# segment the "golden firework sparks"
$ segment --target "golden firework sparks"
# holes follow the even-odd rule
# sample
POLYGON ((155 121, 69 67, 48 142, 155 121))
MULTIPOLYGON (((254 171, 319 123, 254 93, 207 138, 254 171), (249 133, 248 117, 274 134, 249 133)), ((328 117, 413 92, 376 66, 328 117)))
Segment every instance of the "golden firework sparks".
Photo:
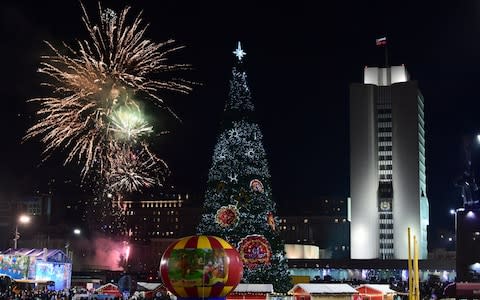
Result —
POLYGON ((109 174, 109 180, 113 185, 112 178, 123 177, 122 182, 131 181, 130 190, 138 189, 142 185, 148 185, 154 181, 147 174, 147 170, 154 169, 153 164, 161 162, 161 168, 166 168, 165 164, 148 151, 145 140, 139 141, 154 130, 142 117, 140 107, 131 96, 139 95, 165 107, 164 101, 158 96, 158 91, 165 90, 187 93, 191 90, 191 82, 173 79, 161 80, 159 75, 168 75, 172 72, 191 68, 186 64, 171 64, 168 60, 169 54, 184 47, 175 45, 174 40, 157 43, 145 38, 147 25, 143 25, 141 13, 136 16, 131 24, 127 23, 128 6, 118 14, 109 9, 103 10, 99 4, 100 19, 98 24, 92 23, 82 3, 83 19, 90 39, 77 41, 76 49, 64 43, 61 49, 46 41, 53 54, 43 57, 39 71, 50 79, 42 84, 50 88, 51 96, 32 99, 30 101, 39 103, 38 122, 28 129, 24 139, 40 137, 45 146, 45 160, 54 150, 64 150, 68 152, 64 163, 76 162, 83 165, 81 173, 83 179, 92 169, 102 175, 109 174), (133 149, 136 143, 141 143, 141 157, 150 157, 142 161, 134 161, 135 167, 130 162, 125 167, 131 177, 112 175, 121 173, 122 163, 126 163, 124 153, 119 156, 118 148, 133 149), (136 171, 137 175, 131 174, 132 170, 136 171), (112 152, 117 156, 113 158, 112 152))

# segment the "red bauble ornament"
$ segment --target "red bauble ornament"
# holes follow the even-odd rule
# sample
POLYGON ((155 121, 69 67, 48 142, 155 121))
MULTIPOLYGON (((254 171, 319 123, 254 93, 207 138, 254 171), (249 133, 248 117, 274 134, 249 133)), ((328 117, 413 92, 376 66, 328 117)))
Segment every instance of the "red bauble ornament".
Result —
POLYGON ((239 242, 238 246, 238 250, 241 258, 244 264, 249 268, 254 268, 261 264, 269 264, 271 259, 272 254, 270 245, 268 241, 264 236, 260 235, 248 235, 239 242))
POLYGON ((239 283, 243 275, 243 265, 240 257, 237 251, 229 243, 222 239, 214 236, 189 236, 176 241, 169 246, 162 256, 160 267, 160 272, 162 280, 167 289, 179 298, 201 298, 224 297, 232 291, 239 283))
POLYGON ((236 206, 234 205, 230 205, 226 206, 222 206, 217 212, 215 218, 216 223, 220 225, 222 227, 228 227, 236 225, 236 224, 239 220, 239 212, 236 206))

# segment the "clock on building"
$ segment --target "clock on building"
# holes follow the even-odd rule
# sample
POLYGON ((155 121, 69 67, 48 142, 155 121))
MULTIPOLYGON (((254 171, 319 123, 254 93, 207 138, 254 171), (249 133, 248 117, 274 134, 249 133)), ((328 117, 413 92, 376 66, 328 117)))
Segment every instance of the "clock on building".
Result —
POLYGON ((383 211, 390 211, 391 209, 391 205, 390 201, 381 201, 380 204, 380 209, 383 211))

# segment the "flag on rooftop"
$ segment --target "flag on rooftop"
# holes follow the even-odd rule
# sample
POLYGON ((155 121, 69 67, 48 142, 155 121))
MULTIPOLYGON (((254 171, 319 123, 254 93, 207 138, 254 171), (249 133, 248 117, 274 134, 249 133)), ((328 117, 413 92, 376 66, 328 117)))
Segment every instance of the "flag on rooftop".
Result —
POLYGON ((376 44, 377 46, 381 46, 386 45, 387 41, 386 37, 380 37, 382 38, 377 38, 376 40, 376 44))

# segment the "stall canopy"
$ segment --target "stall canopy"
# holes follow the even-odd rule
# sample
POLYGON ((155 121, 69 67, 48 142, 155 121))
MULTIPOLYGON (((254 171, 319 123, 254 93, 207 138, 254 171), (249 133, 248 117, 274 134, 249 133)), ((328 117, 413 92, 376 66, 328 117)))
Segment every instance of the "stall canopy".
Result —
POLYGON ((244 299, 247 300, 261 300, 268 299, 268 296, 273 293, 273 284, 239 284, 227 297, 228 300, 244 299))
POLYGON ((234 290, 233 293, 272 293, 274 292, 272 284, 244 284, 240 283, 234 290))
POLYGON ((450 298, 457 298, 474 299, 478 299, 480 294, 480 283, 451 283, 445 287, 444 294, 445 297, 450 298))
POLYGON ((356 290, 347 284, 317 283, 303 283, 297 284, 289 291, 289 294, 293 295, 294 300, 307 300, 328 299, 349 300, 353 299, 354 295, 358 294, 357 290, 356 290))
POLYGON ((63 263, 71 263, 71 261, 65 254, 62 250, 56 249, 46 249, 48 248, 39 249, 25 248, 15 249, 9 248, 11 249, 6 250, 1 253, 3 255, 8 255, 23 256, 34 257, 37 259, 50 262, 63 263))
POLYGON ((153 299, 157 293, 159 293, 163 295, 167 295, 167 291, 163 284, 159 283, 158 283, 137 282, 137 286, 136 291, 141 293, 140 294, 146 299, 153 299))
POLYGON ((347 284, 321 283, 316 284, 314 283, 301 283, 303 284, 298 284, 293 287, 289 292, 289 294, 301 293, 302 291, 309 294, 357 294, 358 292, 354 288, 347 284))
POLYGON ((359 293, 359 295, 362 299, 369 300, 391 300, 397 292, 391 289, 390 288, 388 284, 365 284, 357 287, 356 289, 359 293))
POLYGON ((161 290, 163 287, 164 286, 160 283, 153 283, 141 282, 137 282, 137 291, 148 291, 161 290))
POLYGON ((107 284, 101 286, 95 290, 97 293, 101 294, 112 295, 118 297, 122 296, 117 286, 111 283, 107 283, 107 284))

